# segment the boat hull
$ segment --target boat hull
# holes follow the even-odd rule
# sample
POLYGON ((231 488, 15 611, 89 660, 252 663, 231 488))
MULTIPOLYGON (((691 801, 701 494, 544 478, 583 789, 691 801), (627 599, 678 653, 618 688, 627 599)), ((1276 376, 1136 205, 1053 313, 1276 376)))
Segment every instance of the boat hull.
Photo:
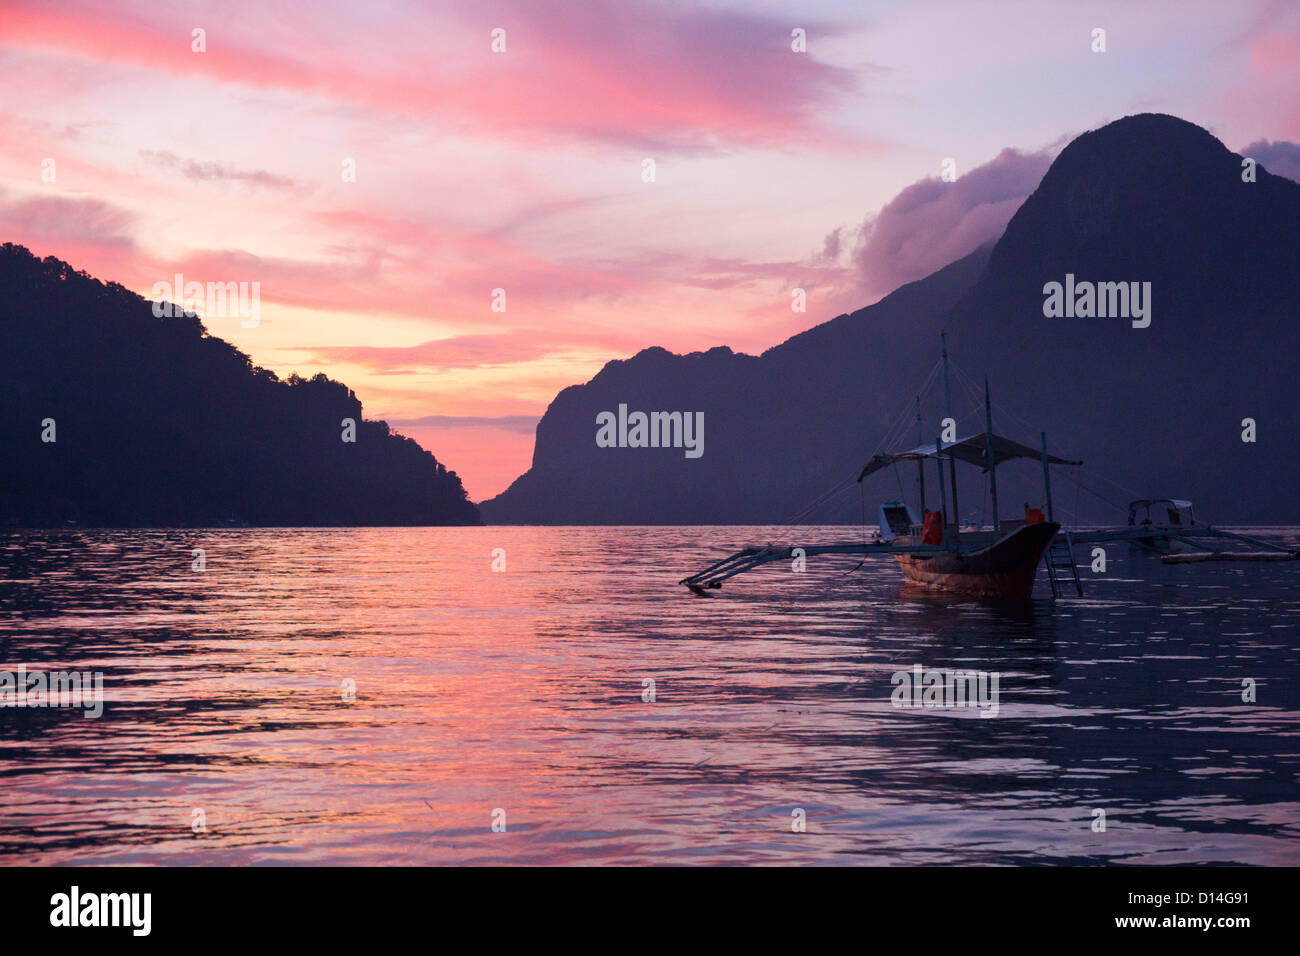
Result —
POLYGON ((1061 525, 1053 522, 1042 522, 1021 527, 984 548, 963 554, 917 555, 905 554, 896 556, 908 583, 932 590, 985 598, 1021 601, 1029 600, 1039 563, 1061 525))

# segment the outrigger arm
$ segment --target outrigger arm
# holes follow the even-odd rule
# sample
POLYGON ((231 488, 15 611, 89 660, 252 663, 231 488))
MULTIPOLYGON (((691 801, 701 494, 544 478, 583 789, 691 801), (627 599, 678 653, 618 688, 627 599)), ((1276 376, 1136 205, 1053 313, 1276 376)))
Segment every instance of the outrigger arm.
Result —
POLYGON ((1177 528, 1163 527, 1153 529, 1134 527, 1119 529, 1074 530, 1071 535, 1073 545, 1113 542, 1128 542, 1161 554, 1161 562, 1168 564, 1194 563, 1217 561, 1235 561, 1254 562, 1300 560, 1300 551, 1248 536, 1210 526, 1177 528), (1208 551, 1170 553, 1145 541, 1153 535, 1179 541, 1187 545, 1216 540, 1243 542, 1259 549, 1254 552, 1211 547, 1208 551))
POLYGON ((707 589, 719 589, 723 580, 765 564, 783 560, 794 560, 796 549, 802 552, 802 557, 830 554, 847 554, 880 555, 946 553, 948 549, 941 545, 897 545, 886 543, 853 542, 840 544, 782 547, 758 546, 741 549, 700 571, 678 581, 697 594, 704 594, 707 589))

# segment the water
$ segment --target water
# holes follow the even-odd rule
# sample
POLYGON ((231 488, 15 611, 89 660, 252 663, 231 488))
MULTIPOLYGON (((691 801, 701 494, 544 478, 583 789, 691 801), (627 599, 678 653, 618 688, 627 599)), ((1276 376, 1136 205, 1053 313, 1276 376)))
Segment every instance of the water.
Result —
MULTIPOLYGON (((1041 577, 1033 606, 1020 612, 905 593, 893 559, 812 558, 804 575, 781 563, 731 581, 716 598, 693 598, 674 582, 732 547, 773 538, 760 528, 488 528, 9 532, 0 536, 0 668, 102 670, 105 682, 103 717, 87 720, 78 709, 0 709, 0 861, 67 864, 834 863, 903 864, 1143 863, 1300 863, 1299 564, 1168 566, 1114 545, 1106 576, 1085 573, 1086 598, 1050 602, 1041 577), (999 715, 981 719, 978 709, 900 710, 890 704, 891 674, 917 665, 1000 672, 999 715), (1257 681, 1257 703, 1241 702, 1243 677, 1257 681), (190 570, 194 547, 206 549, 206 572, 190 570), (493 548, 506 549, 505 573, 491 571, 493 548), (806 813, 807 832, 791 832, 796 808, 806 813), (490 829, 497 809, 505 811, 505 833, 490 829), (1105 810, 1106 832, 1094 832, 1095 809, 1105 810), (195 808, 202 810, 207 832, 194 833, 195 808), (344 680, 355 681, 355 702, 344 701, 344 680)), ((860 529, 822 529, 806 541, 860 536, 860 529)), ((1300 531, 1286 528, 1272 538, 1296 546, 1300 531)))

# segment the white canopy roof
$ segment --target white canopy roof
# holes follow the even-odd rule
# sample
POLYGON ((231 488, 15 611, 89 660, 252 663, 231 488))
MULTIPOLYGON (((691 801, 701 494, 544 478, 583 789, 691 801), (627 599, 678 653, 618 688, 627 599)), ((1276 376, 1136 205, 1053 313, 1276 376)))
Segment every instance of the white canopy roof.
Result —
POLYGON ((1148 507, 1155 504, 1167 503, 1172 505, 1178 509, 1187 509, 1193 507, 1193 503, 1187 500, 1167 498, 1159 498, 1155 499, 1138 499, 1131 502, 1129 507, 1132 509, 1139 507, 1148 507))

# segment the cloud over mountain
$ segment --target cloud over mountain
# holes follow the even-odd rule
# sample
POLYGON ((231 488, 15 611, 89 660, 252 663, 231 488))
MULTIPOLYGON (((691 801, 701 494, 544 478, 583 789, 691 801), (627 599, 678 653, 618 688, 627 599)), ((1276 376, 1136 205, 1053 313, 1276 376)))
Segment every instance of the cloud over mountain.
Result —
POLYGON ((1269 172, 1300 183, 1300 144, 1282 140, 1270 142, 1266 139, 1261 139, 1246 146, 1240 152, 1242 156, 1253 158, 1269 172))
MULTIPOLYGON (((948 183, 932 176, 906 187, 877 213, 864 219, 851 255, 863 295, 879 298, 901 285, 923 277, 998 237, 1024 200, 1036 189, 1053 158, 1051 150, 1027 152, 1006 148, 993 159, 948 183)), ((841 241, 837 235, 833 244, 828 236, 827 250, 841 241)))

